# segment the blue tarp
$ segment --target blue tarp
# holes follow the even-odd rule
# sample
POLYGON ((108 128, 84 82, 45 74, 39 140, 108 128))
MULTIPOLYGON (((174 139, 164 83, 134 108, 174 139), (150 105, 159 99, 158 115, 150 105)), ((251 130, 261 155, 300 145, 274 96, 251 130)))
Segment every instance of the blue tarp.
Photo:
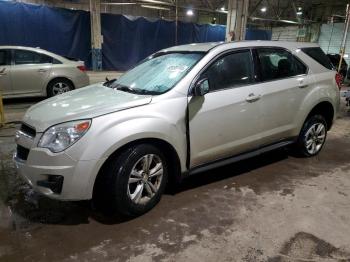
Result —
POLYGON ((249 28, 246 30, 246 34, 245 39, 248 40, 271 40, 272 35, 272 31, 270 30, 268 30, 254 29, 249 28))
MULTIPOLYGON (((102 14, 101 18, 102 34, 104 36, 103 53, 103 68, 110 70, 114 69, 125 70, 129 68, 147 56, 161 49, 175 45, 175 22, 162 20, 150 21, 141 17, 135 20, 130 20, 126 17, 121 15, 102 14)), ((225 34, 225 26, 215 25, 200 25, 192 23, 188 23, 178 22, 178 44, 182 44, 202 42, 223 41, 225 34)))
POLYGON ((0 2, 0 45, 17 45, 35 47, 39 47, 53 52, 62 55, 79 58, 89 63, 89 53, 91 48, 90 35, 90 17, 88 12, 80 11, 74 11, 66 9, 52 8, 40 5, 32 5, 19 3, 0 2))
MULTIPOLYGON (((88 67, 91 63, 90 16, 89 12, 36 5, 0 1, 0 45, 17 45, 39 47, 58 54, 78 58, 84 61, 88 67)), ((175 22, 162 20, 151 21, 145 18, 130 19, 123 15, 107 14, 101 14, 101 21, 102 33, 104 40, 102 47, 102 59, 103 69, 110 70, 124 70, 128 69, 149 55, 161 49, 175 45, 175 22)), ((221 25, 198 24, 178 22, 178 39, 177 44, 224 41, 226 27, 221 25)), ((247 32, 247 39, 271 39, 271 33, 264 30, 249 30, 247 32)))
POLYGON ((103 14, 101 17, 101 24, 104 41, 102 48, 103 58, 103 69, 111 69, 124 70, 129 68, 147 56, 158 50, 174 45, 174 41, 175 29, 174 23, 161 20, 154 22, 150 22, 143 18, 142 17, 135 20, 130 20, 123 16, 119 15, 103 14))

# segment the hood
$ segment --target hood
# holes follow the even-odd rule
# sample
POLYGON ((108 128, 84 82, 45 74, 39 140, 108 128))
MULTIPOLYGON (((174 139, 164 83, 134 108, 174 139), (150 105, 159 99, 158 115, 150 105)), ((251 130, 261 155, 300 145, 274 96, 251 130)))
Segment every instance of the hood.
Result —
POLYGON ((125 109, 148 104, 152 101, 152 96, 146 95, 139 95, 116 90, 104 86, 100 83, 82 88, 63 94, 47 99, 34 105, 28 109, 23 119, 24 122, 36 128, 37 132, 43 132, 49 127, 56 124, 68 121, 91 118, 125 109))

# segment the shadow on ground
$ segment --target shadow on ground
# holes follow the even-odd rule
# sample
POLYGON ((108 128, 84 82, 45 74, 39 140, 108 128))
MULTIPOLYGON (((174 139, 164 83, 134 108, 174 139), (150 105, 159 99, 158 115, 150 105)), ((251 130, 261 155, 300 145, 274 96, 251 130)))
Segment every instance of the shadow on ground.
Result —
MULTIPOLYGON (((65 202, 50 199, 36 193, 26 185, 20 182, 0 181, 8 185, 8 196, 2 196, 2 200, 8 208, 9 215, 13 216, 15 221, 11 226, 14 230, 26 229, 28 225, 34 223, 46 224, 75 225, 89 223, 89 219, 91 218, 100 223, 105 224, 119 224, 132 219, 115 215, 106 215, 99 212, 94 208, 91 201, 65 202)), ((169 193, 175 195, 182 192, 208 185, 233 177, 242 176, 251 171, 280 161, 288 158, 288 151, 281 149, 256 157, 207 172, 189 177, 183 180, 176 190, 169 193)), ((250 186, 254 187, 254 181, 246 181, 250 186)), ((9 176, 16 176, 14 171, 9 176)))
POLYGON ((27 97, 25 98, 7 98, 3 100, 4 105, 7 106, 15 106, 19 104, 34 104, 39 102, 47 98, 43 97, 27 97))

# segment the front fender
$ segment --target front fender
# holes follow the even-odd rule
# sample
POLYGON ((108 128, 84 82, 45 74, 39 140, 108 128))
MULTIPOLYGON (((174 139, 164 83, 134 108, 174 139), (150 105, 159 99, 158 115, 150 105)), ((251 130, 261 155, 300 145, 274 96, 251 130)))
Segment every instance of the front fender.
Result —
POLYGON ((92 193, 94 183, 97 175, 100 169, 109 156, 117 150, 131 142, 142 139, 158 139, 168 143, 174 148, 179 158, 182 172, 186 171, 187 144, 186 135, 186 126, 185 121, 187 101, 186 97, 178 97, 143 106, 131 108, 93 118, 91 126, 85 135, 75 144, 66 150, 66 153, 72 158, 78 161, 94 162, 97 164, 88 173, 78 175, 89 180, 88 185, 87 192, 92 193))
POLYGON ((184 121, 179 121, 176 123, 172 123, 163 118, 159 118, 157 115, 138 118, 132 118, 127 120, 114 118, 118 114, 122 114, 123 111, 113 114, 109 114, 101 117, 93 118, 92 125, 86 135, 74 145, 65 152, 74 159, 85 161, 103 159, 107 158, 118 149, 127 144, 136 140, 151 138, 163 140, 173 146, 179 157, 181 165, 181 170, 185 169, 187 147, 186 146, 186 131, 184 121))
MULTIPOLYGON (((108 128, 100 133, 99 136, 107 137, 108 140, 102 139, 106 142, 103 146, 100 143, 98 147, 102 150, 97 154, 107 157, 109 156, 118 149, 131 142, 142 139, 153 138, 162 140, 173 146, 179 156, 181 163, 185 162, 181 158, 186 158, 186 139, 185 132, 182 132, 181 128, 174 125, 161 119, 153 118, 137 118, 124 122, 112 127, 108 128)), ((83 157, 88 159, 92 157, 89 153, 96 154, 96 149, 92 147, 91 150, 87 150, 83 157)))
MULTIPOLYGON (((136 140, 148 138, 154 138, 163 140, 173 146, 178 154, 180 159, 183 157, 186 158, 186 139, 185 126, 182 127, 168 122, 163 119, 159 119, 155 117, 141 118, 132 119, 118 123, 109 120, 104 117, 93 118, 91 129, 78 143, 67 150, 67 154, 73 157, 79 156, 79 160, 87 160, 105 158, 109 156, 119 148, 128 143, 136 140)), ((107 115, 112 116, 113 114, 107 115)))

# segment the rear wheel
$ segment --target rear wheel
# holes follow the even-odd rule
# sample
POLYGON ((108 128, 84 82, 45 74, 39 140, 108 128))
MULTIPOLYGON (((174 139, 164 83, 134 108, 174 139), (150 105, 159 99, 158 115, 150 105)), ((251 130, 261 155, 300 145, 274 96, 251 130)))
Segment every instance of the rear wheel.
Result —
POLYGON ((327 124, 324 117, 319 115, 312 116, 305 122, 296 144, 297 153, 302 156, 309 157, 317 155, 321 150, 325 142, 327 134, 327 124))
POLYGON ((152 209, 160 200, 166 185, 168 177, 168 165, 165 157, 159 149, 149 144, 142 144, 131 147, 122 153, 112 158, 104 169, 97 182, 97 192, 96 199, 99 207, 102 207, 104 211, 115 212, 125 215, 132 216, 138 216, 152 209))
POLYGON ((47 89, 47 93, 48 97, 50 97, 65 93, 70 91, 74 89, 74 88, 71 82, 66 79, 62 78, 57 78, 59 79, 52 80, 48 85, 47 89))

